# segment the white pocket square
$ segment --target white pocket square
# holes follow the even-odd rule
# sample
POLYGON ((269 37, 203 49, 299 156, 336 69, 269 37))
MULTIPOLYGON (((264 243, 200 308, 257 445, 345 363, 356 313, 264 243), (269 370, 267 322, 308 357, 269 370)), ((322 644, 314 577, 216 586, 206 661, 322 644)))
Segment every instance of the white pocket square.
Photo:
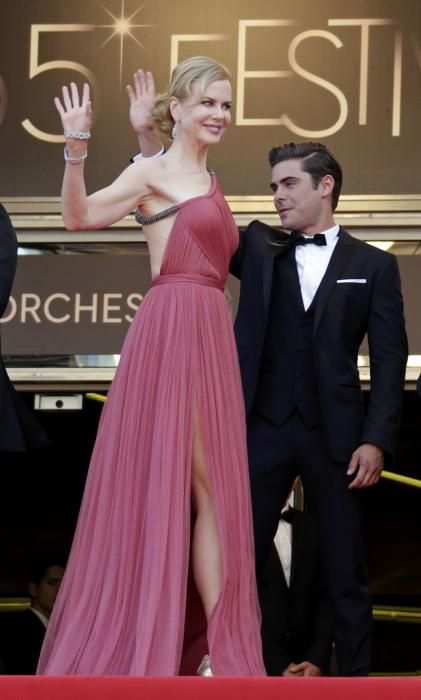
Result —
POLYGON ((362 284, 366 284, 367 282, 366 278, 350 278, 348 279, 339 279, 337 280, 337 284, 350 283, 362 284))

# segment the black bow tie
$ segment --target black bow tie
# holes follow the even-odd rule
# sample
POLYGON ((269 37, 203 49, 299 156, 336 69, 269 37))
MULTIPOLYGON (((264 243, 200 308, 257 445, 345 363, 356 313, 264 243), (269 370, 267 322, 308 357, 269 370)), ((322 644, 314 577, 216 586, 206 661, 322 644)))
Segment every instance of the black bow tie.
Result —
POLYGON ((326 246, 326 239, 325 234, 316 234, 312 237, 305 236, 297 231, 293 231, 290 236, 290 245, 294 247, 299 245, 314 244, 320 246, 326 246))

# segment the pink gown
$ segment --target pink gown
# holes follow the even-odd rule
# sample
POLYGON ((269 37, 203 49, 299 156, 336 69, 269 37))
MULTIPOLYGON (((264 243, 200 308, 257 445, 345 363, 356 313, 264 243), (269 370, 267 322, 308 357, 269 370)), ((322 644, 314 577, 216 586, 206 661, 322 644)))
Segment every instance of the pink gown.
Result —
POLYGON ((47 632, 38 667, 39 674, 122 675, 178 675, 182 655, 190 548, 191 474, 193 411, 197 406, 217 518, 222 570, 222 590, 207 627, 207 642, 214 674, 220 676, 264 675, 260 634, 260 618, 254 573, 254 552, 247 462, 245 416, 238 361, 229 309, 223 293, 230 258, 238 244, 238 230, 213 173, 209 193, 181 203, 168 240, 159 276, 155 278, 131 325, 123 347, 120 363, 102 414, 68 566, 47 632))

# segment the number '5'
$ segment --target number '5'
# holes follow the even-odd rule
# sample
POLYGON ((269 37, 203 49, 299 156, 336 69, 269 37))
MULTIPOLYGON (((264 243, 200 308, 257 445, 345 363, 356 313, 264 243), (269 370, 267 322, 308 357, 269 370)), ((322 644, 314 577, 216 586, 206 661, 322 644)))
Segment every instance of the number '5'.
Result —
MULTIPOLYGON (((81 73, 91 85, 96 93, 98 87, 96 79, 93 73, 87 68, 81 64, 76 62, 63 60, 51 61, 38 64, 39 44, 40 32, 71 32, 94 31, 94 25, 82 24, 35 24, 31 26, 31 35, 29 69, 29 78, 31 79, 44 72, 56 69, 69 69, 81 73)), ((62 134, 57 135, 42 131, 35 127, 29 119, 25 119, 21 124, 31 135, 40 140, 55 143, 64 142, 64 138, 62 134)))

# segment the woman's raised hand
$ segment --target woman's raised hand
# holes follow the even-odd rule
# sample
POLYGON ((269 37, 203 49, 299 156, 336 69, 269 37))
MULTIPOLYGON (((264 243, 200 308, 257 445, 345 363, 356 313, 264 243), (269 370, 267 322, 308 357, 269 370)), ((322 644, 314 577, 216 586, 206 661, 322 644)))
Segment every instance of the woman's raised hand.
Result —
POLYGON ((92 105, 90 99, 90 89, 87 83, 83 84, 82 97, 80 100, 78 88, 73 81, 70 85, 70 89, 66 86, 62 86, 62 100, 55 96, 54 103, 56 108, 60 115, 64 131, 76 133, 86 133, 90 132, 92 124, 92 105))
POLYGON ((129 112, 130 122, 137 136, 139 144, 139 148, 144 157, 149 157, 161 152, 162 145, 160 139, 154 129, 154 125, 151 116, 151 112, 156 100, 156 93, 154 79, 151 72, 140 69, 134 73, 133 80, 133 88, 130 84, 126 86, 130 104, 129 112))
POLYGON ((136 134, 141 134, 143 132, 153 128, 153 123, 151 119, 151 111, 155 103, 156 95, 154 80, 152 73, 149 71, 145 72, 141 68, 134 73, 133 80, 133 86, 127 85, 126 87, 130 103, 129 113, 131 124, 136 134))

